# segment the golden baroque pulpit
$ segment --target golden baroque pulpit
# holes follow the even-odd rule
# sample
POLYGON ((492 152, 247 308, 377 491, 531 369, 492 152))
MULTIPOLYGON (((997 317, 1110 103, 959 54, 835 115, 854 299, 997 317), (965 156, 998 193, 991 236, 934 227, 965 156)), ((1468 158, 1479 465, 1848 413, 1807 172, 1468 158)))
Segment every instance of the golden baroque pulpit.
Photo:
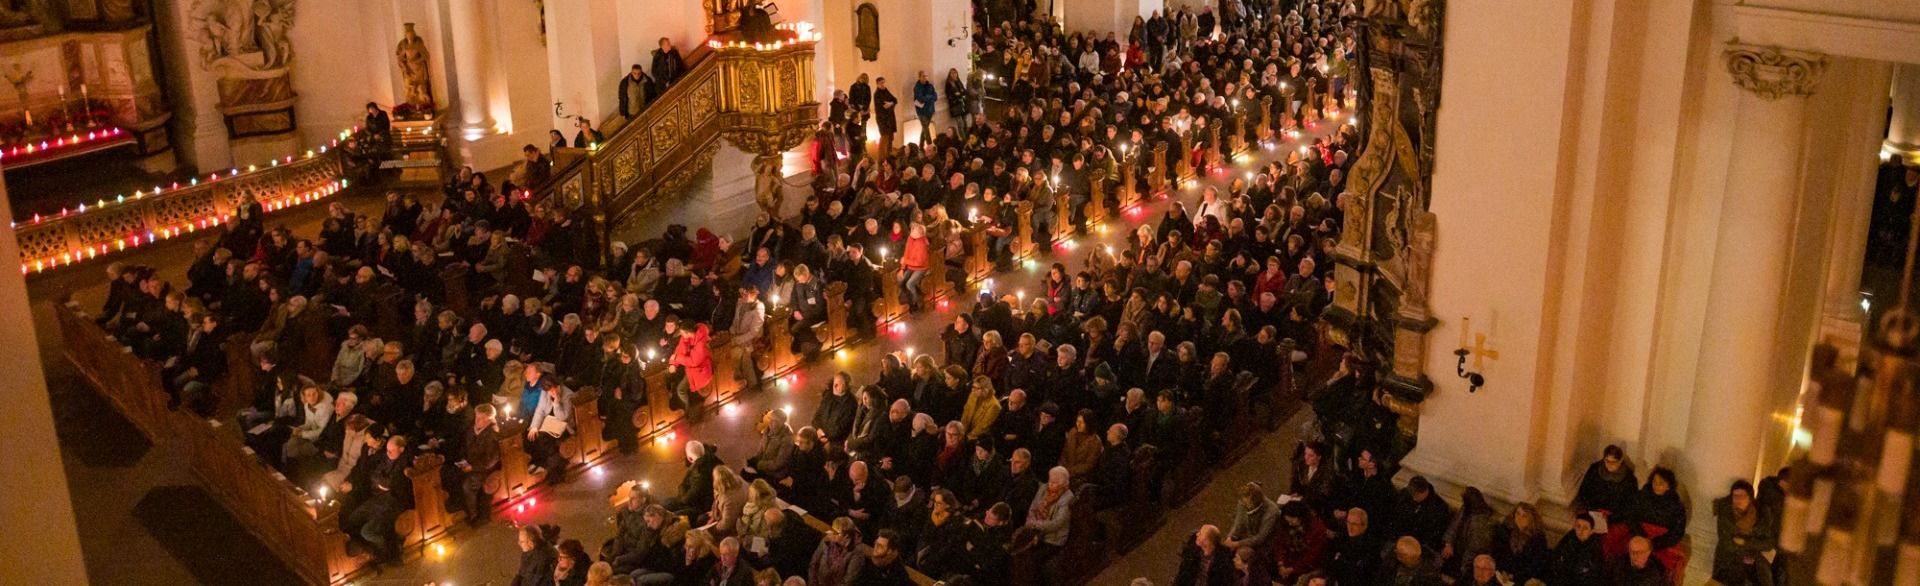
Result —
POLYGON ((1411 447, 1419 404, 1434 387, 1424 372, 1429 333, 1437 323, 1429 309, 1432 260, 1441 219, 1428 211, 1433 163, 1433 129, 1437 114, 1442 50, 1439 22, 1443 1, 1427 0, 1408 10, 1371 10, 1363 21, 1364 68, 1348 81, 1360 93, 1358 110, 1365 113, 1365 135, 1342 197, 1347 208, 1336 254, 1334 298, 1326 316, 1335 340, 1373 364, 1386 395, 1379 402, 1402 415, 1400 451, 1411 447))

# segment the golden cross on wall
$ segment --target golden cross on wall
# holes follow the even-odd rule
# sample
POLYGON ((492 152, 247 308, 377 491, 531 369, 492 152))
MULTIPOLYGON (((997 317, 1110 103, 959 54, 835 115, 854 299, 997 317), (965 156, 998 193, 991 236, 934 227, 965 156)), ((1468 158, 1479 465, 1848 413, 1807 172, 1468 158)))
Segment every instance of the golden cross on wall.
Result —
POLYGON ((1469 352, 1474 356, 1474 371, 1482 371, 1484 359, 1499 360, 1499 352, 1495 349, 1486 346, 1485 342, 1487 337, 1485 333, 1476 333, 1474 336, 1474 343, 1469 352))

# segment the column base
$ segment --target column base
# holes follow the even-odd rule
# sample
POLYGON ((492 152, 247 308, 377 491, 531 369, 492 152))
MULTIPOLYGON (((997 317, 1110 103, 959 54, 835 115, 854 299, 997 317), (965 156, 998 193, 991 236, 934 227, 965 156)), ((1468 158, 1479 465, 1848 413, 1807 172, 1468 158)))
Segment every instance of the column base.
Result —
POLYGON ((296 155, 299 148, 299 138, 297 133, 289 133, 233 139, 229 143, 232 166, 241 166, 245 164, 260 164, 270 160, 296 155))

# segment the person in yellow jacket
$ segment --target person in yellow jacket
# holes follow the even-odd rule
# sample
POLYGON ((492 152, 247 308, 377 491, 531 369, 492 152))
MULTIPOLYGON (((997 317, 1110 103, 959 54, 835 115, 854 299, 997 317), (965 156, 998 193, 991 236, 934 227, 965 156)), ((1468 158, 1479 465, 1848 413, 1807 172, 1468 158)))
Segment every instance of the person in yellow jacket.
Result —
POLYGON ((987 376, 981 375, 973 379, 972 388, 962 412, 961 423, 965 428, 968 441, 975 441, 990 431, 991 428, 1001 411, 992 380, 987 376))

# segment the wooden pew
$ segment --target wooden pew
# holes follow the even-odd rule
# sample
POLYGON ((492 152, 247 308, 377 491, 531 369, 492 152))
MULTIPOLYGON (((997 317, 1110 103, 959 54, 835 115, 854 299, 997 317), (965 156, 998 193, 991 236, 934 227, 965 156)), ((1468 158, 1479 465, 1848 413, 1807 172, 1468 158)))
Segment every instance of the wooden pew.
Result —
POLYGON ((989 247, 987 235, 983 225, 976 224, 968 229, 966 236, 968 240, 967 261, 968 282, 978 284, 991 276, 992 270, 992 263, 989 257, 989 247))
POLYGON ((1032 220, 1034 205, 1033 201, 1021 201, 1016 207, 1016 213, 1017 219, 1011 253, 1016 260, 1029 259, 1035 255, 1038 246, 1032 220))
POLYGON ((898 266, 896 261, 884 261, 878 272, 877 277, 881 295, 877 301, 876 309, 874 313, 879 321, 884 324, 893 322, 905 315, 904 306, 901 300, 901 292, 898 280, 898 266))
POLYGON ((442 309, 452 310, 463 319, 472 320, 475 312, 475 305, 467 286, 470 270, 465 263, 452 263, 440 270, 440 280, 444 296, 442 309))
POLYGON ((251 348, 254 334, 243 333, 229 336, 223 346, 227 365, 225 375, 215 386, 215 392, 218 398, 216 412, 223 415, 230 415, 251 405, 260 373, 258 360, 251 348))
POLYGON ((1167 190, 1167 175, 1168 143, 1160 142, 1155 144, 1153 148, 1152 163, 1149 169, 1149 187, 1156 192, 1161 192, 1167 190))
POLYGON ((407 474, 411 481, 414 500, 412 509, 402 513, 395 519, 395 531, 408 546, 424 544, 447 535, 453 529, 455 517, 446 510, 448 495, 442 483, 442 469, 446 464, 445 458, 439 454, 427 453, 416 457, 407 474))
POLYGON ((843 282, 832 282, 827 285, 824 293, 827 306, 827 325, 822 331, 822 351, 828 351, 845 346, 850 339, 849 320, 850 309, 846 305, 847 285, 843 282))
POLYGON ((1189 180, 1197 176, 1193 163, 1195 132, 1191 130, 1179 135, 1178 142, 1178 159, 1176 163, 1176 169, 1177 177, 1182 180, 1189 180))
POLYGON ((574 407, 575 425, 575 432, 561 443, 561 453, 571 465, 588 466, 609 455, 615 446, 603 439, 605 423, 599 410, 598 400, 600 391, 592 387, 586 387, 574 393, 572 399, 574 407))
POLYGON ((763 334, 768 340, 769 346, 763 359, 763 365, 768 375, 773 376, 790 370, 798 365, 799 359, 791 350, 792 335, 791 330, 792 318, 790 310, 772 310, 763 323, 763 334))
POLYGON ((1139 199, 1140 195, 1136 189, 1137 169, 1135 161, 1129 159, 1123 161, 1120 166, 1121 176, 1115 199, 1121 210, 1133 205, 1139 199))
MULTIPOLYGON (((328 334, 329 308, 323 305, 311 305, 297 318, 300 323, 302 337, 301 348, 280 348, 281 360, 292 361, 289 365, 295 367, 300 374, 315 381, 330 382, 332 366, 337 356, 337 347, 328 334)), ((385 338, 391 340, 405 340, 405 336, 385 338)))
POLYGON ((1247 115, 1245 111, 1236 108, 1232 115, 1233 123, 1232 130, 1231 152, 1238 154, 1244 154, 1250 152, 1250 145, 1248 139, 1247 115))
MULTIPOLYGON (((376 313, 369 328, 375 335, 385 340, 407 340, 412 316, 412 304, 411 297, 395 283, 385 283, 378 289, 377 296, 376 313)), ((324 379, 324 375, 315 380, 324 379)))
POLYGON ((927 274, 921 280, 921 287, 925 297, 926 307, 936 307, 940 298, 954 299, 958 294, 952 287, 948 274, 948 266, 946 262, 947 243, 949 238, 957 237, 957 234, 949 234, 950 230, 941 230, 937 232, 930 230, 928 242, 929 249, 927 274))
MULTIPOLYGON (((1071 198, 1067 193, 1060 193, 1055 199, 1055 221, 1052 227, 1052 234, 1048 235, 1048 246, 1054 243, 1065 242, 1071 239, 1077 226, 1071 198)), ((1096 197, 1092 199, 1100 199, 1096 197)))
POLYGON ((175 414, 175 432, 188 453, 191 469, 208 493, 307 584, 341 584, 355 577, 368 563, 367 557, 346 555, 347 536, 339 530, 339 506, 337 502, 321 503, 266 465, 241 442, 240 431, 214 420, 202 420, 186 414, 175 414))
POLYGON ((1226 140, 1228 136, 1223 131, 1224 120, 1219 124, 1210 125, 1208 129, 1209 147, 1206 151, 1206 159, 1209 171, 1214 168, 1223 168, 1227 162, 1226 140))
POLYGON ((531 459, 524 448, 527 423, 519 420, 506 420, 498 423, 498 438, 500 446, 501 464, 500 474, 489 477, 487 489, 494 495, 496 504, 503 509, 514 499, 535 489, 541 480, 526 472, 531 459))
POLYGON ((1237 373, 1232 389, 1233 395, 1234 415, 1227 425, 1227 431, 1223 434, 1227 451, 1222 467, 1230 465, 1246 455, 1257 441, 1258 437, 1256 430, 1257 424, 1250 409, 1245 408, 1249 403, 1253 390, 1259 379, 1253 373, 1243 370, 1237 373))
POLYGON ((1169 507, 1178 507, 1197 494, 1214 472, 1204 455, 1206 450, 1203 439, 1209 426, 1198 408, 1183 408, 1179 415, 1181 428, 1188 431, 1184 434, 1187 439, 1180 454, 1167 456, 1176 458, 1170 471, 1164 492, 1169 507))
POLYGON ((55 313, 63 338, 62 347, 67 358, 98 392, 150 442, 157 442, 171 434, 172 419, 158 366, 134 356, 131 349, 112 338, 73 302, 55 305, 55 313))
POLYGON ((1257 136, 1262 140, 1275 140, 1280 128, 1275 124, 1274 109, 1274 99, 1273 95, 1261 96, 1261 118, 1258 124, 1257 136))
POLYGON ((1085 226, 1091 226, 1097 225, 1106 221, 1108 212, 1106 205, 1106 178, 1104 174, 1095 173, 1090 179, 1090 199, 1084 208, 1085 212, 1085 226))

